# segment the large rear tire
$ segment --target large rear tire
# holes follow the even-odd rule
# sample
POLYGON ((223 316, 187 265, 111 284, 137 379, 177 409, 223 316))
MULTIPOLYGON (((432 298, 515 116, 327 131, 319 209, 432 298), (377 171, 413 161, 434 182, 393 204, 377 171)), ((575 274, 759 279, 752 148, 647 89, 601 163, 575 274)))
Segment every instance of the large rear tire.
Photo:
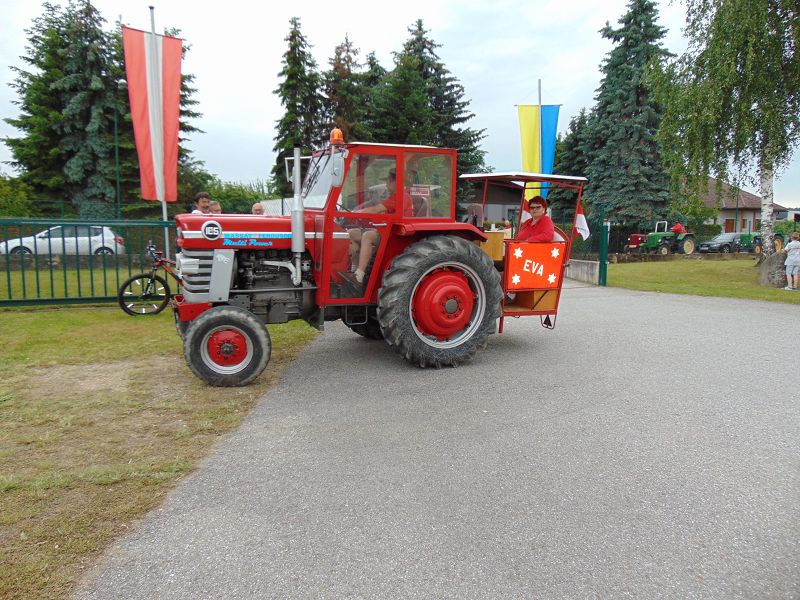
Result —
POLYGON ((456 366, 472 358, 478 350, 485 347, 488 335, 494 331, 496 320, 500 317, 502 293, 499 274, 490 257, 476 245, 456 236, 434 236, 413 244, 397 257, 385 274, 379 291, 377 315, 384 338, 408 361, 421 367, 456 366))
POLYGON ((225 387, 244 386, 251 382, 263 372, 271 356, 271 342, 269 334, 264 324, 250 312, 240 307, 228 306, 218 306, 205 311, 190 324, 184 338, 184 354, 189 367, 200 379, 212 386, 225 387))
POLYGON ((696 246, 695 238, 686 236, 680 243, 680 250, 682 254, 690 255, 694 253, 696 246))

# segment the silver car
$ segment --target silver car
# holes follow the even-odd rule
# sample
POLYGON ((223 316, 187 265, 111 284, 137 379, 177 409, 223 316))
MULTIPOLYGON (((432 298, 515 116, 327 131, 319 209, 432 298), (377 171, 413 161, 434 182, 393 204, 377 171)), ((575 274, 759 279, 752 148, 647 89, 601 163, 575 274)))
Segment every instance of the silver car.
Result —
POLYGON ((124 240, 108 227, 91 225, 59 225, 30 236, 10 239, 0 244, 0 254, 81 255, 100 255, 125 254, 124 240))

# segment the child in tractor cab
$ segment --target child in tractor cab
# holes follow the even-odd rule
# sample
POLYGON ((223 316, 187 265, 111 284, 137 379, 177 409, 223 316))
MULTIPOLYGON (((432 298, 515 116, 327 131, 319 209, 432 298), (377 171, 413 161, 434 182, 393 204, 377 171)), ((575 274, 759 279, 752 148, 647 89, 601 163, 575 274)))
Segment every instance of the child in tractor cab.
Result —
MULTIPOLYGON (((378 244, 379 235, 376 229, 353 228, 348 231, 350 238, 350 251, 351 261, 356 265, 355 276, 358 283, 362 283, 364 278, 366 269, 374 251, 378 244)), ((395 212, 397 203, 396 190, 396 169, 389 169, 386 180, 387 197, 380 202, 367 206, 356 208, 354 212, 379 214, 395 212)), ((410 205, 410 200, 406 198, 406 206, 410 205)))

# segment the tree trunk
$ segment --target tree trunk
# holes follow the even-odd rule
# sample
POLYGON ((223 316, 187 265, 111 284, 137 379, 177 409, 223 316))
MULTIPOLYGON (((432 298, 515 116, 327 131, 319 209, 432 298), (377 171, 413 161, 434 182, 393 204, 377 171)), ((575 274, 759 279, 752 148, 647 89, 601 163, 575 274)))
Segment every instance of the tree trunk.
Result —
POLYGON ((773 166, 767 159, 763 158, 760 170, 760 189, 762 198, 761 211, 761 223, 762 251, 765 256, 771 255, 775 252, 774 243, 773 204, 773 195, 774 173, 773 166))

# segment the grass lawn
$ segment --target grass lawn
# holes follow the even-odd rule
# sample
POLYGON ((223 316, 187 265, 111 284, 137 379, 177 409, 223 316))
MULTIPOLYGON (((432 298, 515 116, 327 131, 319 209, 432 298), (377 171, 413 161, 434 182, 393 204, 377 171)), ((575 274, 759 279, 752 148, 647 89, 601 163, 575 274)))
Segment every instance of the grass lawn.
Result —
POLYGON ((793 292, 780 289, 761 286, 758 282, 758 268, 754 267, 755 259, 734 259, 728 260, 697 260, 691 259, 651 262, 609 264, 607 284, 611 286, 637 290, 709 296, 740 298, 784 302, 800 304, 800 291, 793 292))
MULTIPOLYGON (((115 297, 121 284, 130 277, 129 273, 137 274, 147 269, 121 262, 117 265, 113 258, 101 257, 90 257, 91 261, 77 269, 72 265, 66 267, 62 264, 52 265, 41 260, 38 270, 32 262, 24 269, 0 270, 0 300, 12 300, 48 298, 115 297), (99 259, 106 259, 105 264, 99 259)), ((177 289, 177 285, 170 279, 171 288, 177 289)), ((162 271, 162 276, 168 277, 162 271)))
POLYGON ((73 308, 56 310, 0 311, 0 475, 0 598, 47 598, 67 596, 82 573, 112 541, 129 531, 134 521, 159 504, 176 482, 192 471, 220 435, 238 426, 253 406, 317 332, 300 321, 269 328, 273 343, 272 359, 264 375, 247 388, 209 388, 192 375, 182 358, 182 346, 168 311, 154 317, 129 317, 117 308, 73 308))

